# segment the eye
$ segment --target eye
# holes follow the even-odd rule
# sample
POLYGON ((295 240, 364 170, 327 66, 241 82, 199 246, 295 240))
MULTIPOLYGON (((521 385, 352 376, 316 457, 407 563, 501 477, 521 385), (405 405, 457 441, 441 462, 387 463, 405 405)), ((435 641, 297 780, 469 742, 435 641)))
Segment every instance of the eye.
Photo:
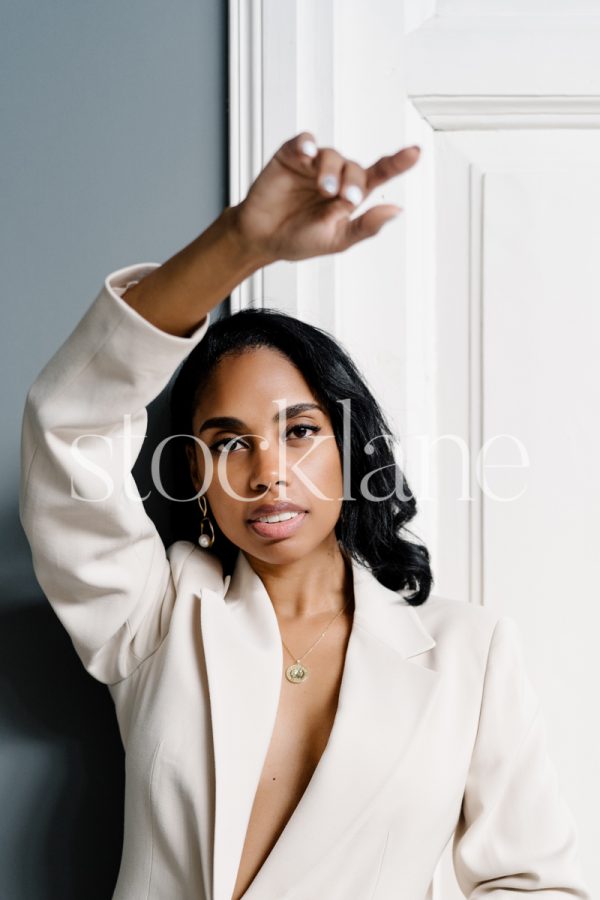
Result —
POLYGON ((313 433, 320 431, 320 427, 311 425, 302 424, 298 424, 288 429, 287 434, 289 434, 298 430, 307 430, 313 433))
POLYGON ((230 453, 234 445, 240 442, 241 438, 223 438, 211 445, 210 450, 216 452, 222 452, 221 445, 225 444, 229 444, 228 451, 230 453))
MULTIPOLYGON (((211 451, 218 453, 223 453, 225 448, 222 445, 228 444, 227 452, 230 453, 237 444, 241 442, 241 438, 228 437, 221 439, 210 446, 211 451)), ((313 433, 315 433, 321 430, 319 426, 303 424, 297 424, 289 428, 286 433, 288 435, 295 433, 298 437, 303 438, 307 436, 302 434, 298 435, 298 431, 307 431, 313 433)))

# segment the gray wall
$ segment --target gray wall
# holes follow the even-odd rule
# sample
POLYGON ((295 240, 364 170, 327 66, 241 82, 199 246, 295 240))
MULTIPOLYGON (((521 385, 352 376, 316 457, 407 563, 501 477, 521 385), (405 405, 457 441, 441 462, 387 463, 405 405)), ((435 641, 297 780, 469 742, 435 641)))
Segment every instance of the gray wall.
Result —
POLYGON ((0 13, 1 211, 2 406, 0 496, 0 898, 6 900, 109 900, 116 877, 122 842, 123 755, 109 692, 86 673, 33 576, 28 546, 18 519, 19 440, 22 409, 28 387, 97 295, 106 274, 125 265, 147 261, 162 262, 202 231, 227 203, 227 25, 225 0, 175 0, 169 3, 152 0, 108 0, 104 2, 3 0, 0 13))

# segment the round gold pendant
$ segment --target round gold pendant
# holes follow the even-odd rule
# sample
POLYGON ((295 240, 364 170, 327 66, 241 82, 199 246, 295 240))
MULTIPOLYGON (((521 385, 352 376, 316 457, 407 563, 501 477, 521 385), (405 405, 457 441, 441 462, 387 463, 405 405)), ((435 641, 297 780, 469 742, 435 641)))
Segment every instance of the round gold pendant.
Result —
POLYGON ((287 668, 285 672, 287 680, 293 683, 300 683, 307 679, 309 672, 310 671, 299 663, 294 663, 287 668))

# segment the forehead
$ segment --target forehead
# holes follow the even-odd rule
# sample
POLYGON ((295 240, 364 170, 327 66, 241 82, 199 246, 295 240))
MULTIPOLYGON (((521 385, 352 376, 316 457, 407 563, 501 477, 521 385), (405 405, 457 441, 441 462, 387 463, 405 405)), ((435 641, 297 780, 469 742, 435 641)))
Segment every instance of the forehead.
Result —
POLYGON ((284 354, 272 348, 260 347, 246 350, 242 353, 221 358, 198 400, 194 416, 218 412, 236 414, 243 418, 243 414, 250 410, 258 411, 262 409, 271 414, 278 406, 272 401, 283 398, 290 403, 308 400, 317 401, 301 372, 284 354))

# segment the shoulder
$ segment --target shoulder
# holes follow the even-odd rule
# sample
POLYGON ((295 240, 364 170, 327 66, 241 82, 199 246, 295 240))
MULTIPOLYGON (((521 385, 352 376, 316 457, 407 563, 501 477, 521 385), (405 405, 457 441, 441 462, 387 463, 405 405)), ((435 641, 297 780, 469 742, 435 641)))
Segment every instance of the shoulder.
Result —
POLYGON ((455 631, 470 631, 487 633, 494 629, 496 624, 503 615, 495 609, 455 598, 449 597, 433 592, 422 605, 413 607, 423 623, 430 630, 434 630, 441 635, 455 631))
POLYGON ((446 684, 455 688, 458 696, 475 698, 478 703, 483 696, 484 684, 489 683, 488 697, 499 698, 512 696, 516 699, 529 697, 534 707, 536 701, 528 679, 527 651, 521 627, 515 619, 496 609, 442 596, 434 593, 420 606, 412 608, 423 626, 436 643, 428 652, 425 665, 444 674, 446 684))
POLYGON ((422 605, 412 608, 422 624, 436 642, 435 652, 437 656, 454 655, 459 652, 463 659, 471 659, 479 665, 485 665, 495 632, 508 633, 519 642, 520 636, 518 626, 513 619, 492 608, 449 597, 433 592, 422 605))
POLYGON ((169 561, 174 582, 178 591, 184 576, 190 575, 193 579, 196 586, 202 586, 214 590, 223 589, 223 568, 221 562, 215 555, 200 548, 193 542, 185 540, 179 540, 171 544, 166 551, 169 561))

